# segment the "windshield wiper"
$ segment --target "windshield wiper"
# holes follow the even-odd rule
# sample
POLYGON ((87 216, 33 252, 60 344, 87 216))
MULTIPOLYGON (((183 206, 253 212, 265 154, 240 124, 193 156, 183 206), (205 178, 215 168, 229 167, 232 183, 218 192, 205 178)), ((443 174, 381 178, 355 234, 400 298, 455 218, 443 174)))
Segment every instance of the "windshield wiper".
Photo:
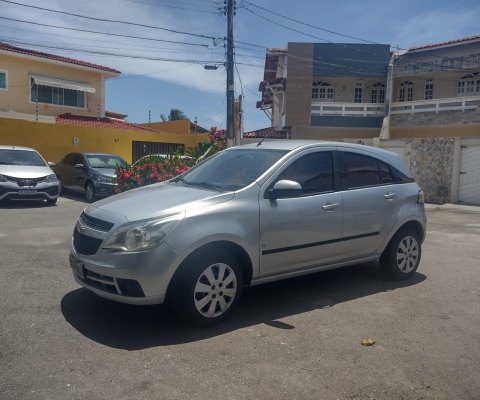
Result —
POLYGON ((176 182, 181 182, 187 187, 189 187, 190 183, 191 182, 187 182, 184 178, 178 178, 177 177, 176 182))
POLYGON ((201 187, 213 189, 219 192, 223 192, 224 191, 222 186, 220 185, 202 181, 203 182, 186 182, 191 186, 201 186, 201 187))

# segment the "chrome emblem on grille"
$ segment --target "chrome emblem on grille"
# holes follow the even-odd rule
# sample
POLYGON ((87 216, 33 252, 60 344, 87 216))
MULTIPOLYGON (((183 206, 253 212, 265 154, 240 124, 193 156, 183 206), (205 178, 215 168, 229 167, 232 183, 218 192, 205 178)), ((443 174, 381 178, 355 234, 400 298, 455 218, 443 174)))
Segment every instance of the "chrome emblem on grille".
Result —
POLYGON ((24 180, 20 182, 24 185, 22 186, 34 186, 35 182, 36 181, 30 180, 24 180))

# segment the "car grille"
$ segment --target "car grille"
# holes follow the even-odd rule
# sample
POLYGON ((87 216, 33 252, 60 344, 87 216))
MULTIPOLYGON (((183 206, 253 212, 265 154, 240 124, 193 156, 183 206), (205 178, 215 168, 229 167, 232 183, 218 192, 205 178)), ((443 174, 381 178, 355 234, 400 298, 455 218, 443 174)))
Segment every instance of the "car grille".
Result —
POLYGON ((98 250, 103 240, 95 238, 82 234, 75 228, 73 238, 73 244, 75 249, 78 254, 87 255, 91 255, 95 254, 98 250))
POLYGON ((41 177, 37 178, 18 178, 6 176, 4 175, 9 181, 15 182, 21 187, 34 187, 39 183, 45 180, 46 176, 41 177))
POLYGON ((82 213, 79 218, 80 222, 84 225, 96 230, 104 232, 109 232, 110 230, 114 225, 115 224, 105 221, 89 216, 83 212, 82 213))

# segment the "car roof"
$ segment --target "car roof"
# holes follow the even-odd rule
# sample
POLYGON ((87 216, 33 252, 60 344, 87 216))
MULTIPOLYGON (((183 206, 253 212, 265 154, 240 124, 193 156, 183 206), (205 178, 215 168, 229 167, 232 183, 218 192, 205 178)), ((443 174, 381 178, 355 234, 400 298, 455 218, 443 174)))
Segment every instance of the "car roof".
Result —
POLYGON ((365 145, 350 143, 331 141, 298 140, 264 140, 261 145, 258 145, 262 139, 259 139, 258 142, 232 148, 232 150, 236 148, 250 149, 279 150, 289 151, 290 152, 295 150, 298 151, 305 149, 316 147, 334 147, 347 150, 352 149, 363 151, 386 159, 396 168, 408 175, 411 175, 403 162, 397 154, 393 152, 379 148, 365 145))
POLYGON ((18 146, 0 145, 0 149, 16 150, 31 151, 35 151, 36 153, 36 150, 32 148, 30 148, 18 146))

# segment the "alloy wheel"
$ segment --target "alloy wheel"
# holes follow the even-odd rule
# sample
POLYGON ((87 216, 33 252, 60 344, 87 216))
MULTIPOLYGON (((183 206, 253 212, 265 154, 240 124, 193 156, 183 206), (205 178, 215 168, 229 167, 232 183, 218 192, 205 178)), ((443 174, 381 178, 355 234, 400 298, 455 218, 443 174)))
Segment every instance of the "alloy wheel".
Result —
POLYGON ((214 318, 223 314, 230 306, 234 301, 237 290, 237 279, 233 269, 226 264, 221 263, 217 263, 206 268, 202 273, 198 279, 194 289, 194 303, 197 310, 202 316, 209 318, 214 318))
POLYGON ((94 195, 94 190, 92 185, 90 184, 89 183, 86 187, 85 191, 87 200, 90 202, 93 201, 94 195))
POLYGON ((411 236, 407 236, 401 241, 397 250, 397 265, 401 272, 405 273, 409 273, 417 266, 419 259, 419 247, 417 242, 415 238, 411 236))

